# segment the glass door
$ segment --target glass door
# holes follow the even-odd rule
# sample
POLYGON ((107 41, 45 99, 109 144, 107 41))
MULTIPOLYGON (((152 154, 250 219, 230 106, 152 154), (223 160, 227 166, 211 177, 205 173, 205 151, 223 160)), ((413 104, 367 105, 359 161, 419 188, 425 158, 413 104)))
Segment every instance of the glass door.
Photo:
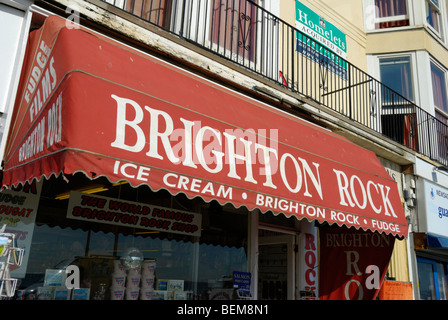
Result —
POLYGON ((290 300, 294 299, 295 286, 294 269, 294 256, 295 236, 293 235, 264 230, 259 230, 258 261, 258 300, 290 300))

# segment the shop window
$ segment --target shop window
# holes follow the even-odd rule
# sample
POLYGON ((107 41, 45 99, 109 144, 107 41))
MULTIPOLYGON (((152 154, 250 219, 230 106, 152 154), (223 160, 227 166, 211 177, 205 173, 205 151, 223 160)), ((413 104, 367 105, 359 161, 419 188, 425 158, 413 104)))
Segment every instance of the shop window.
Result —
POLYGON ((446 300, 448 292, 447 291, 447 265, 433 260, 417 257, 417 263, 419 284, 420 300, 446 300))
POLYGON ((441 33, 441 13, 439 0, 426 0, 426 22, 439 36, 441 33))
POLYGON ((446 272, 448 266, 441 263, 437 263, 437 271, 438 277, 437 277, 439 284, 438 284, 440 292, 440 299, 443 300, 447 300, 448 298, 448 289, 447 276, 448 276, 446 272))
MULTIPOLYGON (((123 292, 123 300, 130 289, 131 269, 125 272, 127 279, 118 286, 118 281, 122 275, 117 268, 117 263, 131 250, 136 249, 147 264, 155 264, 154 278, 141 274, 136 287, 132 287, 140 300, 159 299, 205 299, 222 298, 231 299, 236 297, 233 285, 233 272, 248 272, 247 255, 248 211, 243 208, 237 209, 230 205, 222 206, 215 201, 206 204, 201 198, 189 199, 183 195, 173 196, 166 191, 153 192, 146 186, 135 188, 126 183, 114 185, 101 178, 91 181, 80 174, 68 177, 69 185, 61 178, 53 178, 44 181, 38 210, 33 229, 33 235, 24 275, 20 277, 21 284, 17 291, 24 292, 27 299, 54 299, 55 296, 44 295, 49 286, 46 282, 49 271, 63 270, 70 265, 79 267, 80 273, 80 287, 88 290, 88 299, 120 299, 118 292, 123 292), (164 229, 149 229, 104 222, 94 218, 81 220, 73 219, 68 210, 70 198, 56 201, 55 197, 68 189, 77 190, 102 184, 105 191, 89 195, 137 205, 164 208, 170 212, 193 214, 201 218, 201 227, 200 234, 193 236, 186 232, 175 233, 164 229)), ((178 219, 172 214, 169 219, 178 219)), ((152 217, 149 212, 145 217, 152 217)), ((178 220, 183 219, 179 213, 178 220)))
POLYGON ((395 27, 409 26, 409 21, 407 5, 407 0, 375 0, 376 13, 375 26, 376 29, 394 28, 395 27))
POLYGON ((419 282, 420 300, 435 300, 436 296, 435 283, 433 273, 434 275, 434 267, 432 263, 426 262, 420 258, 418 261, 418 272, 419 282))

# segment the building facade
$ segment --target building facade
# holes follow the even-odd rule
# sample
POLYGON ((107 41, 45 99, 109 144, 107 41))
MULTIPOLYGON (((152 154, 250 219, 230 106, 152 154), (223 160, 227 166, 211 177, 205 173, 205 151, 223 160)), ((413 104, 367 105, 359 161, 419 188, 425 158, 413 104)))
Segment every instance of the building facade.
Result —
MULTIPOLYGON (((2 6, 2 14, 16 21, 8 64, 11 68, 3 111, 4 135, 2 142, 3 175, 2 220, 25 249, 21 267, 10 273, 17 280, 14 299, 176 299, 180 300, 251 299, 366 299, 421 298, 416 276, 418 260, 413 247, 416 233, 441 234, 420 225, 422 211, 415 200, 421 186, 420 162, 439 164, 440 146, 434 145, 443 126, 431 128, 427 123, 440 119, 416 98, 415 92, 404 91, 386 76, 376 75, 375 62, 382 72, 396 75, 396 64, 372 45, 378 32, 365 29, 366 18, 358 15, 372 4, 355 1, 261 1, 165 0, 143 1, 10 1, 2 6)), ((12 281, 2 294, 10 298, 12 281)), ((445 191, 437 189, 434 194, 443 196, 445 191)))
POLYGON ((447 234, 444 211, 446 205, 444 196, 446 189, 446 116, 446 69, 448 65, 447 52, 447 9, 445 1, 364 1, 365 25, 367 40, 368 71, 384 83, 418 105, 432 117, 424 126, 429 130, 437 132, 437 140, 420 139, 420 145, 425 144, 427 150, 423 156, 417 152, 415 164, 413 168, 415 193, 410 189, 408 198, 410 202, 415 202, 417 210, 410 239, 412 259, 411 266, 414 285, 416 299, 431 299, 446 300, 447 282, 446 247, 444 240, 447 234))

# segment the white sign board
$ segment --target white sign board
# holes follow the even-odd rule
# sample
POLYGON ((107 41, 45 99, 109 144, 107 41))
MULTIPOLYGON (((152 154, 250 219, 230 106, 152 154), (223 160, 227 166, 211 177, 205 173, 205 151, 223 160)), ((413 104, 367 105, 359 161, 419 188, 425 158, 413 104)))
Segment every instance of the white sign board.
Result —
POLYGON ((448 237, 448 189, 442 187, 428 181, 423 181, 424 193, 424 202, 425 200, 424 212, 420 212, 421 216, 424 215, 424 221, 426 221, 426 229, 424 225, 422 226, 424 230, 419 230, 426 232, 448 237))

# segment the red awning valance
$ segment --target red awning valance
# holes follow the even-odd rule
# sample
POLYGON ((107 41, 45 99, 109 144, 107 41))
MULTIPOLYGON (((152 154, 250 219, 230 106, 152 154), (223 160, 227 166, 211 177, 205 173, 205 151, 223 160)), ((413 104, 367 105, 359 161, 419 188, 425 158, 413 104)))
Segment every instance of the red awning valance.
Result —
POLYGON ((32 33, 5 154, 3 186, 10 186, 53 174, 83 172, 91 178, 105 176, 114 182, 127 179, 132 185, 148 184, 153 190, 166 189, 173 194, 184 193, 189 197, 201 196, 205 201, 217 200, 222 204, 230 202, 237 207, 242 206, 308 219, 405 236, 408 228, 397 186, 372 152, 362 149, 340 136, 148 55, 84 29, 69 29, 62 18, 49 17, 42 28, 32 33))

